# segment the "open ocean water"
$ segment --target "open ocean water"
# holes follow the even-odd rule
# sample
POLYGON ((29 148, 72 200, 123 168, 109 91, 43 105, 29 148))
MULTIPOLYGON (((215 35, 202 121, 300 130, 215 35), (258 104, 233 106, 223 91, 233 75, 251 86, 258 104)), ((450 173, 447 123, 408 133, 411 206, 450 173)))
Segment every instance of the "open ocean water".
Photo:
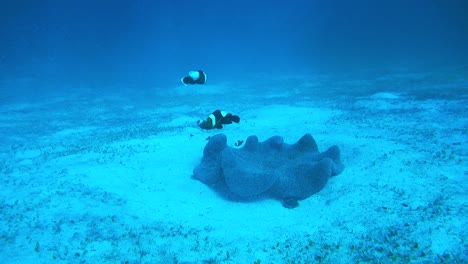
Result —
MULTIPOLYGON (((275 1, 194 1, 184 0, 90 1, 0 1, 0 263, 396 263, 468 263, 467 161, 468 155, 468 2, 460 0, 368 1, 309 0, 275 1), (262 142, 273 136, 281 136, 286 144, 294 144, 305 134, 312 134, 320 152, 335 144, 340 150, 344 171, 330 178, 318 192, 298 199, 281 198, 260 194, 240 199, 234 195, 261 188, 252 184, 233 190, 229 184, 221 191, 213 184, 204 184, 194 178, 194 170, 202 160, 206 144, 218 133, 226 135, 228 148, 241 149, 252 134, 262 142), (216 108, 237 115, 241 122, 226 125, 221 129, 203 130, 196 120, 206 120, 216 108), (195 70, 204 70, 207 83, 184 86, 180 79, 195 70)), ((266 157, 278 157, 278 164, 291 164, 301 153, 281 156, 266 147, 254 163, 240 153, 236 168, 211 166, 204 175, 214 170, 227 179, 229 172, 292 178, 307 170, 305 165, 293 171, 267 162, 266 157)))

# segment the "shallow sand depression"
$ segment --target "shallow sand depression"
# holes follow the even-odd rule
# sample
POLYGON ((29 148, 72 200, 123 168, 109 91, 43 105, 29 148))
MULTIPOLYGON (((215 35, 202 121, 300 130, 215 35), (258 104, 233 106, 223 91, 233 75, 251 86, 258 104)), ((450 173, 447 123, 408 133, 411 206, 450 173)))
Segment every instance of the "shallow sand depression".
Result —
MULTIPOLYGON (((265 92, 257 94, 247 86, 239 90, 235 98, 220 98, 219 94, 199 93, 187 98, 187 91, 173 93, 167 96, 154 95, 151 104, 105 95, 63 96, 28 104, 5 104, 0 108, 2 137, 0 193, 0 260, 4 263, 47 263, 51 262, 78 263, 312 263, 393 262, 466 262, 467 188, 466 182, 467 134, 466 98, 423 98, 403 90, 347 93, 334 97, 315 97, 315 89, 323 84, 311 83, 289 87, 287 80, 265 92), (300 202, 300 207, 293 209, 285 209, 278 200, 266 199, 247 202, 226 200, 201 183, 191 178, 193 169, 200 161, 207 137, 219 133, 227 134, 229 146, 254 134, 262 141, 274 135, 283 136, 286 143, 294 143, 307 132, 313 135, 321 151, 335 144, 340 147, 345 168, 343 173, 331 179, 322 191, 300 202), (240 124, 227 125, 223 130, 203 131, 196 126, 197 120, 206 116, 217 108, 237 114, 242 118, 240 124)), ((227 83, 224 92, 232 89, 227 83)))

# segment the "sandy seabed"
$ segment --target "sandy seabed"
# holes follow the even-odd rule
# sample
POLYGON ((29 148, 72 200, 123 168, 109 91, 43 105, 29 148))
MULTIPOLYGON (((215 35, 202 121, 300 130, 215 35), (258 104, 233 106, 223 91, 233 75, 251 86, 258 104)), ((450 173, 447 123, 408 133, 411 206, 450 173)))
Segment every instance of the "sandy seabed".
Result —
POLYGON ((332 77, 302 78, 290 77, 273 83, 208 85, 204 87, 178 87, 169 92, 147 94, 145 102, 117 94, 75 93, 24 103, 3 102, 0 108, 0 213, 0 263, 409 263, 468 263, 467 204, 468 81, 450 78, 429 79, 430 74, 384 75, 378 79, 329 81, 332 77), (227 134, 228 145, 256 134, 261 141, 275 135, 283 136, 286 143, 293 143, 306 133, 313 134, 321 151, 336 143, 341 149, 346 171, 330 180, 322 191, 300 202, 299 208, 285 209, 279 201, 268 199, 246 202, 226 200, 201 183, 191 178, 193 169, 200 161, 207 137, 219 133, 227 134), (217 108, 240 115, 241 123, 226 126, 223 130, 201 131, 195 121, 205 117, 217 108))

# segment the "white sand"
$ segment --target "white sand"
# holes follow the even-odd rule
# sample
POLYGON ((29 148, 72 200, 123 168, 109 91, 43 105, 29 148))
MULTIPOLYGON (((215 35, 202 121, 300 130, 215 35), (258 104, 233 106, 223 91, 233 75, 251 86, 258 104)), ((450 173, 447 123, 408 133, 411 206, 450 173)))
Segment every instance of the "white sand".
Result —
MULTIPOLYGON (((101 100, 78 100, 74 97, 54 98, 42 105, 2 106, 1 131, 8 133, 2 142, 0 192, 0 263, 240 263, 295 263, 410 262, 467 262, 467 181, 466 156, 467 131, 466 100, 417 100, 397 92, 384 91, 366 96, 342 96, 338 98, 319 98, 293 87, 294 92, 288 94, 284 88, 264 96, 247 94, 245 88, 232 98, 221 98, 204 90, 193 97, 197 105, 188 105, 187 91, 177 91, 168 98, 154 98, 155 106, 142 108, 137 103, 108 97, 101 100), (218 133, 226 133, 230 147, 239 139, 255 134, 262 141, 273 135, 282 135, 287 143, 293 143, 306 133, 312 133, 322 151, 336 143, 341 149, 345 171, 329 181, 322 191, 301 202, 299 209, 286 209, 276 200, 240 202, 226 200, 201 183, 191 178, 193 168, 199 163, 207 137, 218 133), (241 116, 241 124, 234 124, 217 131, 200 131, 195 122, 220 106, 241 116), (57 110, 58 101, 69 107, 57 110)), ((233 91, 228 84, 223 91, 233 91)))

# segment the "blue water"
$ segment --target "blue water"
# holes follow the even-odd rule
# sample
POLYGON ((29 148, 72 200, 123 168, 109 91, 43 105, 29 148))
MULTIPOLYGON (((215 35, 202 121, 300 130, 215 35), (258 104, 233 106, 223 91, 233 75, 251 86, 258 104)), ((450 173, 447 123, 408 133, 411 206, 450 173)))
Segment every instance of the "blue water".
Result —
POLYGON ((1 53, 0 62, 0 81, 5 82, 15 78, 26 79, 38 84, 34 91, 62 90, 64 82, 74 87, 81 86, 113 90, 117 87, 131 87, 138 90, 156 87, 160 89, 176 84, 182 74, 192 69, 201 68, 210 73, 210 81, 220 82, 258 73, 266 73, 276 75, 323 72, 343 72, 372 67, 438 68, 465 65, 468 58, 468 33, 468 19, 465 15, 467 4, 463 0, 437 1, 313 1, 297 0, 292 2, 248 1, 175 1, 40 1, 3 1, 0 12, 1 53))
POLYGON ((206 0, 66 1, 54 0, 34 1, 0 1, 0 219, 0 261, 4 263, 405 263, 467 263, 467 178, 468 22, 468 1, 459 0, 369 1, 324 1, 300 0, 286 1, 206 0), (255 134, 262 140, 280 134, 291 145, 307 132, 314 136, 321 151, 336 143, 342 150, 344 172, 329 182, 323 191, 300 202, 300 208, 284 209, 278 201, 229 202, 191 178, 192 170, 200 161, 207 138, 221 132, 226 133, 230 142, 255 134), (220 131, 201 131, 194 122, 219 108, 241 115, 241 123, 229 125, 220 131), (190 71, 202 69, 209 75, 205 86, 182 86, 180 79, 190 71))

